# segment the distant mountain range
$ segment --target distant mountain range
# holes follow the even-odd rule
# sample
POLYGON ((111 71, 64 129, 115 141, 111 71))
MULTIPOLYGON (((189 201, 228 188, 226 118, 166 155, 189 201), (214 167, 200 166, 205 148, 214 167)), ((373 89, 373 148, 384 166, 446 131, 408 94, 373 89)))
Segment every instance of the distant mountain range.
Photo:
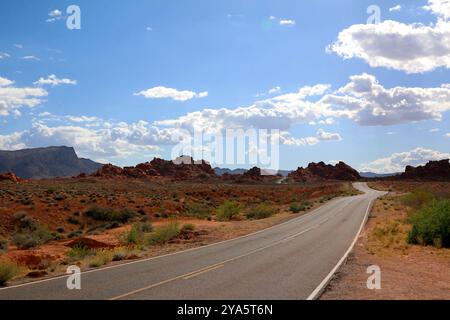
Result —
MULTIPOLYGON (((214 170, 214 171, 217 176, 221 176, 226 173, 232 175, 241 175, 248 171, 247 169, 240 168, 236 169, 232 169, 215 167, 214 170)), ((287 176, 293 170, 278 170, 276 174, 279 174, 283 176, 287 176)))
POLYGON ((62 147, 54 147, 26 149, 14 151, 0 151, 0 173, 7 172, 13 172, 18 176, 25 179, 37 179, 61 177, 69 177, 78 175, 81 173, 91 174, 103 165, 88 159, 79 158, 72 147, 60 146, 62 147))
POLYGON ((379 174, 371 172, 359 172, 361 177, 366 178, 380 178, 389 177, 393 176, 400 175, 400 173, 393 173, 379 174))

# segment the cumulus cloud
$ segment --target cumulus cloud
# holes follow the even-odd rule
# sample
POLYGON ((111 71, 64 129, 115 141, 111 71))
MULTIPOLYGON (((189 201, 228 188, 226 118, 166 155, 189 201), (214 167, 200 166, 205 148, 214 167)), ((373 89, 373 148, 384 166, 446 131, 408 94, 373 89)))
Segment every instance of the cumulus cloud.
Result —
POLYGON ((0 77, 0 116, 7 116, 12 113, 16 116, 21 115, 17 111, 23 107, 27 107, 31 108, 37 106, 43 102, 42 98, 48 95, 47 91, 41 88, 27 87, 17 87, 13 86, 14 82, 8 79, 0 77))
POLYGON ((450 138, 450 133, 447 133, 445 136, 448 138, 450 138))
POLYGON ((211 133, 219 132, 225 129, 250 128, 265 129, 275 129, 286 130, 294 123, 307 123, 314 120, 319 120, 325 115, 329 113, 329 111, 313 102, 306 100, 307 97, 323 94, 330 86, 321 84, 311 87, 305 87, 294 93, 277 96, 272 98, 256 102, 251 106, 232 109, 227 108, 213 109, 204 109, 200 111, 192 112, 174 119, 164 120, 155 122, 156 125, 186 129, 191 132, 196 131, 203 131, 211 133))
MULTIPOLYGON (((142 157, 150 154, 159 149, 159 145, 168 145, 176 143, 172 138, 182 135, 171 128, 161 129, 156 127, 145 121, 140 121, 133 123, 117 122, 119 123, 101 122, 97 125, 92 127, 78 123, 76 118, 74 123, 58 123, 52 126, 44 121, 34 121, 30 129, 6 135, 0 135, 0 149, 12 150, 53 145, 64 145, 76 147, 77 151, 80 156, 98 160, 101 159, 124 159, 130 156, 134 155, 142 157)), ((58 117, 54 117, 53 121, 58 117)))
POLYGON ((407 24, 391 20, 387 20, 377 24, 358 24, 350 26, 339 33, 337 40, 327 48, 327 52, 334 52, 345 59, 356 58, 364 59, 371 67, 384 67, 403 71, 407 73, 422 73, 434 70, 439 67, 450 68, 450 19, 449 0, 429 0, 427 8, 437 17, 436 23, 425 25, 418 23, 407 24))
POLYGON ((63 84, 76 85, 77 83, 77 81, 66 78, 61 79, 57 78, 57 76, 53 74, 52 74, 45 78, 41 77, 40 79, 33 83, 36 85, 42 86, 45 85, 57 86, 63 84))
POLYGON ((450 158, 450 154, 430 149, 428 149, 419 147, 412 150, 403 152, 395 153, 390 156, 383 158, 367 163, 361 165, 360 171, 367 171, 377 173, 390 173, 403 172, 408 164, 414 166, 422 165, 426 163, 431 160, 439 160, 446 159, 450 158))
POLYGON ((319 129, 316 134, 316 136, 312 136, 299 138, 295 138, 291 136, 288 132, 284 131, 280 134, 279 140, 282 144, 290 146, 304 146, 311 145, 309 146, 315 145, 322 141, 341 141, 342 137, 337 133, 332 133, 326 132, 322 129, 319 129))
POLYGON ((167 98, 172 99, 176 101, 186 101, 195 98, 203 98, 208 96, 208 92, 202 92, 198 93, 191 91, 186 90, 180 91, 176 89, 172 88, 168 88, 163 86, 158 86, 152 88, 135 93, 134 95, 140 95, 150 99, 161 98, 167 98))
POLYGON ((365 74, 350 76, 350 82, 333 93, 325 95, 320 102, 328 106, 334 116, 341 117, 346 117, 362 125, 391 125, 432 119, 437 120, 441 120, 443 112, 450 110, 450 90, 446 87, 425 88, 417 87, 395 87, 387 89, 382 86, 373 75, 365 74))

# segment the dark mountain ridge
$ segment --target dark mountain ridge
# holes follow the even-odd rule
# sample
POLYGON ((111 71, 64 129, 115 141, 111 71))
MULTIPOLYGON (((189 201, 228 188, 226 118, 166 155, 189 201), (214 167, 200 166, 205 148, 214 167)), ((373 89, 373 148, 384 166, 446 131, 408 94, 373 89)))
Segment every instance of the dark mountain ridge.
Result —
POLYGON ((81 173, 91 174, 103 165, 88 159, 78 158, 74 148, 62 146, 51 146, 53 147, 25 149, 14 151, 0 151, 0 173, 7 172, 11 172, 21 178, 28 179, 39 179, 61 177, 69 177, 78 175, 81 173))

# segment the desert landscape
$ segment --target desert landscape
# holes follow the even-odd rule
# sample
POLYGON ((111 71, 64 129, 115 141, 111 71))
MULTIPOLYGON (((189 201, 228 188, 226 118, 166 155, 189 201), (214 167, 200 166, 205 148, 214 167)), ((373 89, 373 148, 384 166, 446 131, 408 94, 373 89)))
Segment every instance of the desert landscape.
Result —
MULTIPOLYGON (((23 179, 10 172, 0 175, 0 238, 1 250, 0 277, 2 285, 21 283, 63 274, 68 265, 75 264, 86 270, 148 257, 156 256, 235 238, 278 224, 311 211, 332 199, 357 195, 359 191, 353 188, 352 181, 367 181, 371 188, 388 193, 376 200, 369 216, 369 220, 347 262, 333 278, 321 298, 326 299, 377 299, 446 298, 449 289, 450 245, 448 236, 450 185, 450 165, 448 160, 430 162, 424 166, 406 168, 405 172, 396 176, 377 178, 364 178, 354 169, 341 162, 333 166, 319 162, 290 172, 286 175, 261 175, 261 170, 256 167, 239 174, 224 173, 218 176, 208 163, 183 156, 173 161, 158 159, 131 167, 122 168, 107 164, 88 174, 83 172, 68 178, 23 179), (373 263, 382 266, 385 286, 380 290, 367 290, 365 268, 373 263), (417 283, 411 283, 412 278, 418 279, 417 283), (432 224, 432 229, 425 224, 432 224)), ((48 152, 55 153, 52 147, 48 152)))

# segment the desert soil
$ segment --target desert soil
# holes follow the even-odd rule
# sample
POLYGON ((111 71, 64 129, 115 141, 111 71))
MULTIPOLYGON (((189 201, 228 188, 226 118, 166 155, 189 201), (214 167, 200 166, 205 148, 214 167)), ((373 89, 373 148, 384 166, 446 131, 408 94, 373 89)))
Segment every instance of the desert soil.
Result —
POLYGON ((407 208, 400 203, 400 197, 414 188, 423 187, 439 191, 450 190, 450 183, 429 183, 425 185, 403 182, 377 183, 371 186, 383 190, 390 190, 389 194, 375 201, 369 220, 348 259, 331 281, 321 297, 322 300, 377 299, 389 300, 402 299, 450 299, 450 249, 443 248, 439 249, 428 246, 410 245, 406 244, 406 236, 410 227, 405 221, 407 214, 407 208), (366 269, 372 265, 380 266, 381 273, 381 289, 368 289, 366 283, 369 276, 366 269), (398 231, 382 238, 375 236, 374 229, 379 228, 393 227, 398 231))

